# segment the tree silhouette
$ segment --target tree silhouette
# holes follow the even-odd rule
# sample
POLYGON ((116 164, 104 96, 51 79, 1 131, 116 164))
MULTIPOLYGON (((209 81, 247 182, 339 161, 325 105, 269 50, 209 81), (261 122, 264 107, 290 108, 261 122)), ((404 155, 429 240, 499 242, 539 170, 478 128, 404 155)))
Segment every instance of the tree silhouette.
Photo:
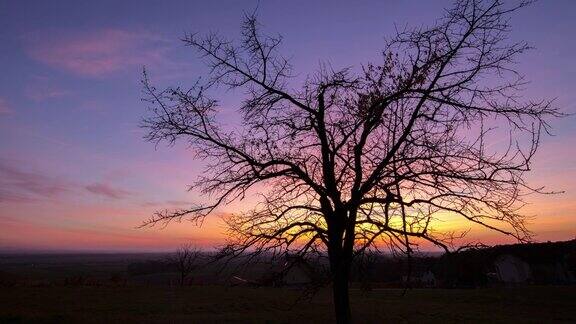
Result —
POLYGON ((381 62, 339 70, 323 65, 300 85, 295 83, 289 61, 279 53, 282 37, 262 34, 254 14, 247 14, 243 23, 241 42, 237 45, 215 34, 185 36, 184 43, 198 51, 210 68, 209 78, 188 88, 155 89, 144 72, 143 84, 151 114, 143 122, 149 141, 174 143, 178 140, 186 141, 200 159, 207 161, 206 171, 190 188, 199 189, 214 201, 188 209, 157 212, 145 225, 165 223, 185 217, 200 222, 218 207, 242 198, 251 190, 260 194, 261 200, 251 211, 234 213, 226 218, 230 239, 221 254, 233 256, 243 254, 328 253, 336 316, 339 323, 350 322, 348 283, 352 259, 368 249, 386 245, 409 254, 420 243, 427 241, 448 250, 462 233, 443 231, 434 224, 450 215, 524 241, 531 237, 520 210, 526 194, 541 191, 528 185, 524 178, 540 142, 540 136, 550 131, 546 119, 562 115, 549 100, 530 101, 521 96, 524 79, 514 68, 515 58, 530 48, 527 44, 508 41, 509 15, 528 3, 507 6, 498 1, 461 0, 456 2, 433 27, 402 30, 386 42, 381 62), (224 128, 217 120, 218 102, 210 96, 223 88, 244 90, 245 96, 238 108, 242 118, 240 126, 224 128))
POLYGON ((185 285, 187 279, 193 271, 197 269, 200 265, 202 254, 201 250, 189 244, 184 244, 177 248, 176 252, 168 257, 168 262, 174 265, 180 276, 179 282, 181 286, 185 285))

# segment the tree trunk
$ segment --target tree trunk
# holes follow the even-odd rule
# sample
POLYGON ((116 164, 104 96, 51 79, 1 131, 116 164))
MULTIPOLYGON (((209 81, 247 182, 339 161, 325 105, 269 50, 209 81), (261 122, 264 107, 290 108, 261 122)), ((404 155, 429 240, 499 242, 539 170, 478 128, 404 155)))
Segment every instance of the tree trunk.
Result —
POLYGON ((348 290, 349 276, 351 264, 350 258, 346 258, 345 253, 340 244, 334 244, 329 249, 330 267, 332 279, 333 297, 333 304, 337 323, 342 324, 346 324, 351 323, 351 314, 349 302, 349 292, 348 290))
POLYGON ((333 298, 333 303, 337 324, 348 324, 352 322, 349 300, 349 292, 348 287, 350 271, 352 260, 352 241, 349 242, 344 239, 345 225, 341 220, 346 219, 345 211, 327 218, 329 231, 328 232, 329 239, 328 250, 330 265, 330 270, 332 278, 333 298))
POLYGON ((337 324, 347 324, 351 323, 351 314, 349 300, 349 289, 348 291, 349 274, 348 267, 342 264, 332 271, 333 279, 332 285, 333 287, 333 303, 335 312, 336 320, 337 324))

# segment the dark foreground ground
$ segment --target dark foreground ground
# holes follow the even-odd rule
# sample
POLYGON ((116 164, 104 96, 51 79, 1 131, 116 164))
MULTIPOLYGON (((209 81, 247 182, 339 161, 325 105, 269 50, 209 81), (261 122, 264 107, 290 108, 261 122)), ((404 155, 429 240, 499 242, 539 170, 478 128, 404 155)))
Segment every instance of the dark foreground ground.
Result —
MULTIPOLYGON (((137 286, 113 287, 109 286, 95 287, 7 287, 0 288, 0 323, 65 323, 69 322, 90 323, 263 323, 321 323, 333 321, 328 291, 321 291, 310 299, 305 299, 300 291, 276 288, 221 287, 200 286, 184 287, 137 286)), ((388 323, 421 322, 454 323, 458 322, 511 323, 576 322, 576 286, 499 288, 463 290, 445 290, 433 289, 408 291, 404 297, 401 290, 387 289, 365 292, 352 290, 352 307, 356 323, 388 323)))

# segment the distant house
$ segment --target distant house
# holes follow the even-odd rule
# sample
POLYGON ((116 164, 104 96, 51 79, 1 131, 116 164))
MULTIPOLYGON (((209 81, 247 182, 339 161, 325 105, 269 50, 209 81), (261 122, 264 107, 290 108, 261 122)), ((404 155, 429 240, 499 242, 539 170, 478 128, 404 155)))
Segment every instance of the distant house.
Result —
POLYGON ((411 265, 412 269, 402 276, 402 282, 410 286, 415 287, 429 288, 436 287, 438 283, 435 275, 429 263, 424 259, 417 259, 416 262, 411 265))
POLYGON ((297 262, 293 264, 288 266, 282 279, 283 284, 290 286, 298 286, 307 285, 313 283, 316 277, 315 271, 308 263, 302 262, 297 262))
POLYGON ((277 264, 271 268, 269 272, 263 276, 262 281, 263 284, 277 287, 280 286, 304 286, 313 284, 319 282, 322 277, 318 268, 302 257, 296 256, 287 256, 282 262, 277 264))
POLYGON ((499 281, 506 283, 526 283, 532 281, 532 275, 530 265, 526 262, 519 258, 513 255, 508 254, 504 254, 497 257, 494 261, 495 272, 499 281))
POLYGON ((352 269, 352 281, 361 283, 365 287, 388 287, 392 288, 415 287, 437 287, 439 284, 438 276, 436 272, 436 266, 439 262, 439 258, 423 254, 414 255, 409 258, 381 254, 375 255, 369 263, 357 263, 352 269))
POLYGON ((417 277, 421 285, 425 287, 435 287, 436 285, 436 277, 433 272, 429 269, 422 273, 417 277))

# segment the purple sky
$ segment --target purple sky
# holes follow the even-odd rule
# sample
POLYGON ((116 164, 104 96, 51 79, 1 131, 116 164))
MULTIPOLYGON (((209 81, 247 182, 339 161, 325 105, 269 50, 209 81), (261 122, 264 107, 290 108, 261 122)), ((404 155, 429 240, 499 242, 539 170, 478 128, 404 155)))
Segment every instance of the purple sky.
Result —
MULTIPOLYGON (((231 38, 237 38, 243 11, 253 11, 258 1, 0 1, 0 250, 164 250, 189 240, 206 247, 222 241, 222 229, 216 216, 201 229, 175 224, 164 230, 134 228, 156 209, 182 206, 202 199, 197 193, 184 191, 203 165, 191 159, 191 154, 181 147, 167 148, 144 142, 138 124, 145 111, 139 81, 142 67, 146 66, 155 82, 160 85, 184 85, 207 72, 201 60, 178 40, 187 32, 219 32, 231 38)), ((336 1, 326 2, 296 1, 260 1, 258 12, 265 31, 284 35, 283 52, 291 58, 299 78, 312 73, 320 63, 327 62, 338 68, 358 65, 378 58, 386 36, 392 35, 396 26, 431 25, 450 1, 336 1)), ((512 41, 525 40, 537 48, 521 57, 518 68, 531 82, 526 93, 535 98, 557 98, 556 102, 565 112, 576 113, 576 66, 575 62, 576 1, 540 1, 516 14, 512 20, 512 41)), ((535 215, 532 228, 540 240, 562 240, 576 237, 576 118, 572 116, 551 122, 556 136, 544 139, 530 178, 533 185, 549 185, 551 189, 567 191, 561 195, 534 198, 526 213, 535 215)), ((225 118, 233 122, 235 97, 234 93, 222 95, 225 118)), ((478 237, 498 243, 499 237, 478 231, 478 237)), ((249 201, 229 207, 234 208, 248 205, 249 201)))

